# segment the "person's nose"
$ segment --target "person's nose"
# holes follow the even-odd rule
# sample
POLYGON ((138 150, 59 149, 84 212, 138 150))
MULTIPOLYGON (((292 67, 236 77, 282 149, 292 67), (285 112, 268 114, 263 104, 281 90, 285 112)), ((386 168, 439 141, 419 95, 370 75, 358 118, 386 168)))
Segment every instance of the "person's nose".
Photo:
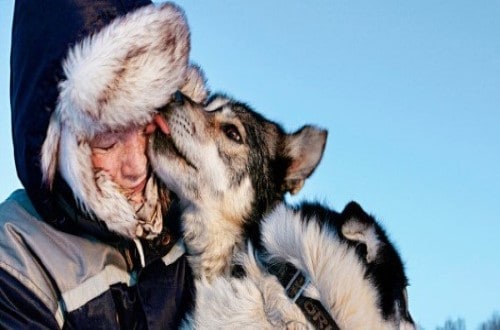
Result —
POLYGON ((144 176, 147 171, 147 157, 145 151, 146 146, 144 140, 138 136, 132 137, 125 146, 122 156, 122 164, 121 173, 123 177, 131 181, 136 180, 144 176))

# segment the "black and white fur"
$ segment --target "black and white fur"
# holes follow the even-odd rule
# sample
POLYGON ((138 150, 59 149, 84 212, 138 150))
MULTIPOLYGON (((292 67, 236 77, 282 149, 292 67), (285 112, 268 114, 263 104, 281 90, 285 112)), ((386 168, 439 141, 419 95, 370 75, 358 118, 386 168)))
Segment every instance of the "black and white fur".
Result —
POLYGON ((185 241, 190 261, 197 279, 197 296, 195 310, 186 323, 186 327, 207 328, 313 328, 302 312, 286 295, 283 287, 264 265, 287 262, 291 263, 311 280, 303 294, 321 302, 341 329, 415 329, 408 309, 406 295, 407 281, 400 257, 377 222, 355 203, 350 203, 340 214, 321 205, 305 203, 297 207, 286 206, 282 201, 286 192, 296 193, 319 163, 323 154, 327 132, 312 126, 305 126, 293 134, 288 134, 277 124, 267 120, 244 104, 220 95, 213 97, 204 107, 189 100, 182 100, 168 106, 164 114, 168 127, 167 134, 156 133, 150 145, 150 157, 154 170, 162 181, 179 196, 184 211, 182 217, 185 241), (230 277, 233 264, 239 264, 246 274, 242 277, 230 277))

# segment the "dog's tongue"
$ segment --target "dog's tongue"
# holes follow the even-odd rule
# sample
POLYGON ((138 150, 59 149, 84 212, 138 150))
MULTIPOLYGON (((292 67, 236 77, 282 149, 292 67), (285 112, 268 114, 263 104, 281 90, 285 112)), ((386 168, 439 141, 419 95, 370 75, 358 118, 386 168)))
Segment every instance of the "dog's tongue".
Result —
POLYGON ((153 120, 155 124, 159 127, 162 132, 167 135, 170 135, 170 129, 168 123, 163 116, 159 115, 155 115, 153 120))

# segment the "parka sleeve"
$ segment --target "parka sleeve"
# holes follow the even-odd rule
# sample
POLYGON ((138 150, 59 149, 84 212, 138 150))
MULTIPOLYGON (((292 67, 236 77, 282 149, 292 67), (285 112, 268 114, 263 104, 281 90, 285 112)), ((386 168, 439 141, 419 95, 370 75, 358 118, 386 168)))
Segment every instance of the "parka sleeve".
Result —
POLYGON ((39 300, 35 294, 7 272, 0 268, 0 329, 60 329, 55 317, 45 305, 39 300))

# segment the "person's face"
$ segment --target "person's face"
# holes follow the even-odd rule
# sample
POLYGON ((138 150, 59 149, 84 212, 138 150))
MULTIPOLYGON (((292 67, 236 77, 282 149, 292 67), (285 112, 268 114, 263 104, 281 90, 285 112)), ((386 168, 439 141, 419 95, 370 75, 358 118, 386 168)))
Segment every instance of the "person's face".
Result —
POLYGON ((107 132, 96 135, 90 142, 92 153, 91 159, 94 168, 94 172, 103 171, 119 186, 123 194, 128 198, 131 203, 136 204, 142 202, 144 188, 146 183, 148 172, 148 161, 146 153, 147 141, 149 135, 153 130, 149 124, 146 128, 142 127, 133 127, 124 131, 116 132, 107 132))

